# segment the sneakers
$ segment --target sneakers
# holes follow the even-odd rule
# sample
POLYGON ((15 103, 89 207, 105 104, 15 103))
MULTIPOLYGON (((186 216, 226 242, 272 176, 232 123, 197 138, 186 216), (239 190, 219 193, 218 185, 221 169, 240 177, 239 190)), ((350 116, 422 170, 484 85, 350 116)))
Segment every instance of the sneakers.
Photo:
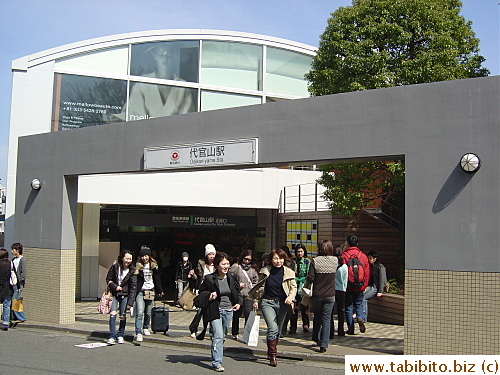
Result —
POLYGON ((190 336, 192 338, 196 338, 196 333, 194 332, 192 332, 190 336))
POLYGON ((135 336, 135 341, 138 342, 143 342, 143 336, 142 334, 138 334, 136 335, 135 336))
POLYGON ((360 332, 363 333, 367 330, 366 329, 365 322, 361 319, 358 318, 357 321, 359 325, 360 332))
POLYGON ((114 345, 116 344, 116 340, 114 338, 110 338, 107 340, 107 344, 110 345, 114 345))
POLYGON ((213 369, 214 371, 219 372, 224 372, 225 369, 220 365, 216 366, 214 366, 213 369))
POLYGON ((118 345, 119 344, 124 344, 125 342, 124 337, 121 336, 117 338, 118 345))
POLYGON ((232 337, 234 340, 238 340, 239 336, 240 335, 232 335, 232 337))
POLYGON ((151 334, 150 330, 146 328, 144 329, 143 330, 143 335, 146 336, 150 336, 151 334))

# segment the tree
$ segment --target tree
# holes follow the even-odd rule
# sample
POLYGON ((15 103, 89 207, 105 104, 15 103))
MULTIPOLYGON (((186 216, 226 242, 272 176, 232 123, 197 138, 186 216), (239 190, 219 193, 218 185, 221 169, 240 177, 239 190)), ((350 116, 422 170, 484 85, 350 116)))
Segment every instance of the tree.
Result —
MULTIPOLYGON (((305 76, 309 83, 309 92, 314 96, 428 82, 486 76, 490 72, 480 65, 486 60, 478 53, 479 42, 471 27, 471 23, 460 16, 461 2, 457 0, 353 0, 353 6, 341 7, 330 16, 326 30, 321 37, 318 52, 313 60, 311 71, 305 76)), ((389 162, 378 161, 366 163, 324 165, 323 176, 317 181, 326 187, 324 197, 331 202, 330 207, 334 213, 352 215, 383 194, 404 192, 404 161, 389 162)))
POLYGON ((461 2, 457 0, 353 0, 353 6, 341 7, 329 18, 327 27, 321 37, 318 52, 312 63, 312 70, 305 76, 309 83, 309 90, 312 96, 429 82, 485 76, 489 74, 488 70, 480 65, 486 60, 478 52, 479 41, 471 28, 471 23, 460 16, 461 2))

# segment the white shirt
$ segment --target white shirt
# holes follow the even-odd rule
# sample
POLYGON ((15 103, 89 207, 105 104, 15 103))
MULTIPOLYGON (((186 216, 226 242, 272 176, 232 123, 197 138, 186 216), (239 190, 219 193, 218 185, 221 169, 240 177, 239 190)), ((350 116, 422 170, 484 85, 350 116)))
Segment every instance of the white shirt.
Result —
POLYGON ((143 273, 144 277, 144 283, 142 287, 143 290, 149 290, 154 289, 153 275, 152 271, 150 267, 150 263, 148 263, 144 265, 143 273))

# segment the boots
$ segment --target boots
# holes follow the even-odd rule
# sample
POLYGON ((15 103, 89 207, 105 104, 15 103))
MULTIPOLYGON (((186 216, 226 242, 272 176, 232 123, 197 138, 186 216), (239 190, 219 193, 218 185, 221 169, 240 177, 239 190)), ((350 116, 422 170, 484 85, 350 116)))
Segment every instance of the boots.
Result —
POLYGON ((277 346, 278 338, 277 338, 273 340, 267 340, 268 354, 268 358, 270 361, 270 366, 276 367, 277 365, 276 354, 277 356, 277 346))

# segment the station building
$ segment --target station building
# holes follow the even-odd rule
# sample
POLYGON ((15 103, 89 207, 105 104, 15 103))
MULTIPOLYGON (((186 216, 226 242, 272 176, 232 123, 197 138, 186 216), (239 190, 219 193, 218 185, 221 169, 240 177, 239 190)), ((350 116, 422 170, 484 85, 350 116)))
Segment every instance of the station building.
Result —
MULTIPOLYGON (((30 287, 25 290, 27 312, 42 320, 66 324, 74 322, 74 300, 80 298, 96 298, 102 289, 104 273, 121 248, 137 249, 142 243, 149 243, 166 266, 177 263, 176 254, 188 250, 192 260, 202 256, 204 243, 211 242, 223 250, 237 253, 243 245, 262 252, 285 243, 305 242, 313 252, 316 240, 323 239, 321 217, 329 215, 329 233, 335 224, 322 201, 307 202, 295 194, 297 210, 286 211, 288 187, 313 186, 314 196, 321 196, 314 184, 319 172, 287 168, 291 166, 312 166, 335 161, 384 160, 405 159, 407 173, 405 207, 405 353, 410 354, 498 353, 499 325, 476 325, 485 315, 497 323, 500 282, 498 168, 498 77, 442 82, 309 98, 304 78, 316 48, 291 41, 253 34, 204 30, 165 30, 118 35, 74 43, 14 60, 7 191, 6 243, 23 242, 29 263, 30 287), (465 171, 460 164, 463 154, 471 154, 480 161, 481 169, 465 171), (485 288, 491 298, 484 299, 485 288)), ((394 238, 395 234, 373 226, 371 236, 381 238, 394 238)), ((341 238, 347 229, 358 230, 342 223, 341 238)))

